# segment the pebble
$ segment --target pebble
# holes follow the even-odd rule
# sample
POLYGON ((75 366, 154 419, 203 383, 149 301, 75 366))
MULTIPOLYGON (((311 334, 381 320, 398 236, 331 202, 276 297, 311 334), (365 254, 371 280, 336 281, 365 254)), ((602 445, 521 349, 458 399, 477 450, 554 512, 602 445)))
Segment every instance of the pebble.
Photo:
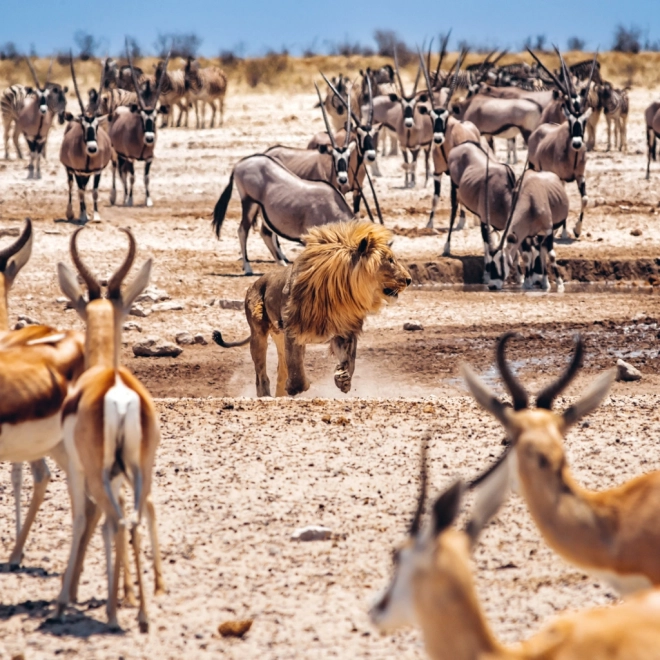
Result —
POLYGON ((641 372, 635 367, 620 359, 617 359, 617 375, 616 380, 618 381, 631 382, 640 380, 642 376, 641 372))
POLYGON ((241 638, 249 631, 252 626, 253 620, 251 619, 245 619, 247 620, 228 621, 221 623, 218 628, 218 631, 222 637, 236 637, 241 638))
POLYGON ((142 328, 138 323, 131 321, 129 321, 123 324, 123 330, 126 331, 133 331, 142 332, 142 328))
POLYGON ((143 318, 149 316, 151 313, 151 309, 145 309, 142 305, 138 304, 134 304, 131 309, 129 313, 130 315, 143 318))
POLYGON ((159 302, 167 300, 170 300, 170 296, 166 291, 158 289, 157 287, 149 287, 136 298, 136 302, 159 302))
POLYGON ((406 331, 412 331, 410 332, 418 331, 422 331, 423 327, 421 323, 415 322, 406 322, 403 326, 403 330, 406 331))
POLYGON ((30 325, 41 325, 40 322, 28 316, 24 315, 18 315, 18 322, 14 325, 14 330, 18 330, 30 325))
POLYGON ((218 306, 223 309, 238 310, 243 310, 245 304, 243 300, 234 300, 218 299, 217 302, 218 306))
POLYGON ((291 536, 291 540, 298 541, 308 541, 327 540, 331 538, 332 534, 332 530, 329 528, 317 525, 313 525, 296 529, 291 536))
POLYGON ((176 334, 175 339, 176 343, 180 345, 191 345, 195 343, 194 338, 189 332, 180 332, 176 334))
POLYGON ((183 349, 176 345, 170 342, 164 341, 156 337, 148 337, 132 345, 132 349, 135 356, 140 357, 176 357, 181 354, 183 349))
POLYGON ((630 234, 635 237, 638 237, 642 235, 642 230, 638 228, 634 228, 636 229, 631 230, 630 234))
POLYGON ((164 302, 155 303, 151 308, 151 312, 175 311, 179 311, 184 309, 184 303, 177 301, 168 301, 164 302))

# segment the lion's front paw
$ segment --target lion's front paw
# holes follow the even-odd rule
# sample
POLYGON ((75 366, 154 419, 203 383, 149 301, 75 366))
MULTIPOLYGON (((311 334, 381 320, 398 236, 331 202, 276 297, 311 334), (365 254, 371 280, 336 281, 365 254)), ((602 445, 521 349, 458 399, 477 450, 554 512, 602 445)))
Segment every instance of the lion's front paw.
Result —
POLYGON ((335 373, 334 378, 336 386, 344 393, 348 393, 351 388, 351 375, 346 371, 342 369, 338 369, 335 373))

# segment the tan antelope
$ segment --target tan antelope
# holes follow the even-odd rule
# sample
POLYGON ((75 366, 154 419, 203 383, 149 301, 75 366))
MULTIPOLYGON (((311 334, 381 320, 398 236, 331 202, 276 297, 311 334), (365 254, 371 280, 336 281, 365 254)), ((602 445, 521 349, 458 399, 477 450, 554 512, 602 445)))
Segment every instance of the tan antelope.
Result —
MULTIPOLYGON (((116 172, 118 168, 124 188, 124 206, 133 206, 133 189, 135 177, 134 161, 143 161, 145 165, 144 174, 145 196, 145 205, 152 208, 153 204, 149 191, 149 173, 153 161, 156 142, 156 108, 163 80, 163 75, 158 81, 152 95, 149 83, 144 91, 140 86, 132 64, 132 60, 127 47, 127 54, 132 73, 135 89, 140 91, 137 95, 137 103, 129 108, 123 106, 115 109, 110 122, 109 133, 112 144, 113 153, 112 157, 113 175, 110 203, 116 204, 116 172)), ((162 68, 164 72, 167 68, 169 53, 162 68)))
POLYGON ((216 108, 219 114, 219 126, 224 125, 224 105, 227 86, 227 78, 224 72, 216 67, 201 68, 199 62, 188 56, 184 71, 185 88, 188 95, 189 102, 194 105, 196 117, 196 128, 205 128, 205 113, 206 103, 210 104, 212 112, 210 124, 210 128, 214 128, 216 113, 216 108))
POLYGON ((660 591, 654 590, 641 594, 624 603, 612 607, 598 608, 562 615, 531 637, 512 647, 506 647, 496 638, 486 619, 475 587, 470 564, 470 552, 476 543, 482 525, 472 524, 468 533, 451 528, 459 512, 463 488, 462 482, 457 482, 436 499, 431 508, 431 519, 427 530, 421 530, 421 515, 424 510, 427 480, 425 458, 423 453, 420 496, 407 539, 394 553, 393 575, 387 588, 370 610, 371 621, 383 632, 390 633, 404 627, 417 626, 421 629, 427 656, 433 660, 587 660, 652 660, 660 647, 660 591))
POLYGON ((604 82, 599 88, 599 99, 606 119, 607 127, 607 151, 610 151, 612 138, 612 123, 614 126, 614 148, 620 151, 627 151, 627 124, 629 108, 628 89, 616 89, 608 82, 604 82))
POLYGON ((182 118, 185 112, 185 126, 188 127, 189 110, 188 93, 186 88, 185 73, 183 69, 171 72, 169 72, 163 69, 164 62, 160 61, 156 67, 155 74, 156 80, 160 80, 162 75, 163 81, 161 87, 159 100, 160 104, 160 109, 164 114, 163 120, 161 124, 161 128, 168 126, 174 126, 174 108, 179 107, 179 115, 176 124, 177 128, 181 126, 182 118), (163 112, 165 108, 168 112, 163 112))
MULTIPOLYGON (((103 170, 111 159, 112 146, 107 130, 107 117, 101 117, 99 104, 89 106, 85 109, 78 87, 72 57, 70 62, 73 84, 80 108, 80 116, 71 119, 66 127, 60 150, 60 161, 66 167, 69 193, 66 214, 68 220, 73 220, 72 195, 74 176, 78 187, 80 207, 79 222, 84 223, 88 221, 85 200, 85 191, 89 178, 93 176, 93 221, 101 221, 98 209, 98 188, 103 170)), ((104 70, 102 71, 99 89, 103 90, 104 70)))
POLYGON ((14 493, 16 525, 16 542, 9 558, 9 566, 20 566, 27 537, 41 505, 51 476, 44 457, 51 456, 66 470, 66 462, 62 444, 60 413, 69 385, 83 371, 83 338, 78 332, 61 332, 50 327, 33 325, 14 331, 9 331, 8 294, 16 276, 30 258, 33 238, 32 222, 28 218, 18 240, 0 251, 0 383, 5 393, 0 399, 0 460, 12 461, 12 484, 14 493), (22 464, 25 460, 30 462, 34 487, 26 519, 21 526, 21 502, 22 464))
POLYGON ((156 594, 164 590, 154 507, 151 497, 152 472, 160 435, 157 415, 151 395, 129 370, 119 364, 122 324, 135 299, 147 286, 151 269, 151 260, 146 261, 133 281, 122 293, 122 285, 133 263, 136 252, 136 242, 130 230, 123 229, 129 240, 129 251, 123 263, 108 281, 105 298, 99 283, 82 261, 78 253, 77 238, 83 227, 79 227, 71 237, 71 258, 89 293, 86 301, 75 273, 63 263, 58 264, 59 285, 86 324, 85 371, 66 400, 62 414, 64 445, 68 459, 68 476, 73 516, 73 534, 70 556, 57 601, 59 617, 72 599, 72 592, 81 571, 85 548, 84 539, 89 524, 86 520, 86 493, 105 516, 103 531, 106 552, 108 589, 107 612, 109 627, 118 628, 117 613, 118 583, 126 530, 129 526, 134 554, 139 597, 138 621, 141 632, 147 632, 149 624, 142 574, 139 525, 144 514, 147 519, 153 553, 156 594), (125 517, 120 492, 125 480, 133 489, 133 515, 128 521, 125 517), (113 565, 113 544, 116 561, 113 565))
POLYGON ((332 77, 328 83, 329 89, 324 98, 319 100, 317 107, 321 107, 329 117, 335 131, 341 131, 346 123, 346 113, 347 99, 350 98, 350 108, 352 112, 356 116, 360 114, 360 99, 362 92, 358 86, 352 84, 349 78, 340 73, 337 77, 332 77))
POLYGON ((600 375, 580 398, 560 414, 552 410, 553 402, 568 386, 580 368, 583 352, 583 341, 578 337, 570 365, 557 380, 544 388, 536 397, 536 409, 530 409, 528 394, 507 363, 504 349, 515 333, 507 333, 499 340, 496 359, 503 380, 513 399, 513 409, 502 403, 468 366, 463 367, 463 375, 469 389, 479 404, 496 418, 506 430, 510 446, 495 468, 481 478, 484 493, 494 513, 506 496, 511 480, 515 477, 532 516, 546 542, 565 559, 613 585, 620 592, 625 594, 651 586, 660 586, 660 523, 657 512, 660 501, 660 471, 642 475, 611 489, 595 492, 584 489, 571 475, 563 445, 563 439, 569 429, 597 407, 606 396, 616 375, 616 368, 600 375))
MULTIPOLYGON (((587 106, 591 81, 587 83, 585 95, 580 95, 576 92, 561 54, 557 51, 563 69, 563 82, 561 82, 534 56, 547 73, 553 77, 555 82, 567 100, 562 107, 567 122, 560 125, 542 124, 533 132, 528 141, 528 156, 530 167, 537 171, 550 171, 556 173, 563 182, 576 182, 581 198, 581 207, 579 217, 574 232, 576 239, 581 235, 584 212, 588 202, 585 176, 587 148, 585 138, 585 127, 593 111, 587 106)), ((567 239, 568 233, 564 223, 562 237, 567 239)), ((596 57, 592 63, 592 72, 595 68, 596 57)))
POLYGON ((645 112, 645 116, 647 139, 647 161, 646 180, 650 180, 650 166, 651 160, 656 161, 656 143, 657 139, 660 135, 660 101, 652 102, 645 112))

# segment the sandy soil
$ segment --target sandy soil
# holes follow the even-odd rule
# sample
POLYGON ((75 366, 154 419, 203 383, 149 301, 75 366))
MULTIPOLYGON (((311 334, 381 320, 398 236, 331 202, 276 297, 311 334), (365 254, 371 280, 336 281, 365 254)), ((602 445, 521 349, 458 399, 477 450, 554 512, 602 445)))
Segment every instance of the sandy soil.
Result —
MULTIPOLYGON (((657 467, 659 300, 654 287, 575 287, 562 295, 417 286, 402 295, 400 301, 369 320, 360 343, 354 389, 344 397, 334 387, 327 347, 310 347, 307 360, 313 388, 298 400, 254 400, 254 371, 247 349, 224 350, 214 345, 186 347, 178 359, 134 359, 130 345, 146 335, 173 341, 177 332, 202 333, 209 342, 212 329, 220 327, 227 338, 246 336, 244 313, 234 308, 251 280, 243 278, 236 235, 240 206, 233 201, 219 242, 209 230, 211 211, 237 159, 276 143, 302 146, 323 126, 312 95, 229 95, 223 129, 161 131, 152 176, 153 209, 108 207, 109 173, 102 178, 102 224, 90 226, 80 240, 89 263, 104 277, 123 255, 124 242, 115 227, 131 225, 139 241, 139 259, 155 258, 153 283, 185 308, 133 319, 142 329, 124 333, 124 360, 156 395, 164 437, 156 464, 155 491, 169 594, 151 602, 152 631, 146 636, 138 634, 135 609, 121 609, 122 635, 108 634, 104 622, 105 579, 101 537, 97 535, 89 552, 78 606, 71 609, 66 624, 48 622, 69 548, 70 522, 65 484, 57 470, 26 550, 25 569, 0 575, 0 659, 22 651, 27 659, 62 655, 95 658, 309 657, 423 657, 420 635, 413 631, 383 638, 368 624, 367 605, 387 580, 391 549, 402 539, 417 493, 419 439, 429 432, 433 491, 439 491, 458 475, 469 478, 500 452, 501 431, 466 397, 457 370, 467 360, 498 388, 491 357, 495 338, 506 329, 519 329, 528 339, 515 345, 514 363, 532 390, 559 372, 567 357, 575 331, 587 337, 585 370, 569 394, 574 395, 596 374, 622 356, 645 373, 641 383, 615 385, 612 396, 585 427, 574 429, 567 441, 569 459, 580 482, 592 488, 606 487, 657 467), (334 540, 300 545, 289 540, 295 527, 322 523, 334 529, 334 540), (253 616, 254 626, 244 640, 226 641, 216 633, 219 622, 253 616), (403 332, 404 321, 421 322, 422 332, 403 332)), ((612 591, 560 560, 541 541, 520 499, 515 496, 485 534, 474 559, 479 592, 493 629, 508 643, 521 639, 558 611, 615 601, 612 591)), ((590 156, 587 181, 590 200, 582 240, 557 246, 559 258, 603 260, 656 259, 659 247, 660 171, 647 184, 643 110, 657 90, 633 90, 627 155, 605 153, 605 121, 600 124, 598 151, 590 156)), ((1 228, 15 227, 28 214, 35 220, 36 236, 32 260, 18 278, 9 302, 12 320, 21 314, 63 327, 83 327, 61 300, 54 273, 57 261, 66 259, 71 225, 62 222, 66 205, 66 175, 57 158, 62 132, 59 126, 50 137, 43 180, 26 183, 25 162, 0 162, 1 228)), ((385 176, 375 181, 388 226, 397 227, 394 248, 407 262, 440 262, 449 208, 446 178, 436 234, 421 233, 431 202, 431 186, 404 191, 400 158, 387 158, 380 164, 385 176)), ((13 504, 8 468, 0 490, 0 556, 8 556, 13 540, 13 504)), ((470 223, 454 236, 453 249, 458 256, 480 255, 480 231, 470 223)), ((257 272, 275 268, 258 234, 250 236, 249 249, 257 272)), ((577 191, 569 187, 573 218, 579 205, 577 191)), ((135 201, 144 200, 139 168, 135 201)), ((293 258, 300 248, 284 243, 286 253, 293 258)), ((29 478, 25 478, 24 505, 29 498, 29 478)))

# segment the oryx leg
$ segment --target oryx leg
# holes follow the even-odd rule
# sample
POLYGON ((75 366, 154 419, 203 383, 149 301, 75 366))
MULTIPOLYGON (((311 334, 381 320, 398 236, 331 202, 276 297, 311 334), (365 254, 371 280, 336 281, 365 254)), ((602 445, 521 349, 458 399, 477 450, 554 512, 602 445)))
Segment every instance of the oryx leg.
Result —
POLYGON ((34 142, 36 142, 35 155, 35 168, 34 179, 41 179, 41 162, 42 156, 45 150, 46 141, 39 138, 34 142))
POLYGON ((35 175, 36 148, 36 141, 28 140, 29 155, 28 172, 28 180, 36 178, 35 175))
POLYGON ((123 205, 126 206, 128 205, 128 161, 123 157, 117 154, 117 167, 121 181, 123 185, 124 191, 124 196, 123 205))
POLYGON ((85 191, 87 184, 89 180, 89 176, 76 174, 76 182, 78 187, 79 203, 80 206, 79 221, 85 224, 88 220, 86 209, 85 198, 85 191))
POLYGON ((219 125, 220 127, 224 125, 224 96, 221 96, 219 100, 219 125))
POLYGON ((434 172, 433 178, 434 186, 434 191, 432 201, 432 206, 430 215, 429 220, 427 224, 427 228, 433 228, 434 218, 436 210, 437 205, 440 198, 441 190, 441 181, 442 173, 434 172))
POLYGON ((265 223, 262 223, 260 230, 260 234, 264 242, 277 263, 286 267, 287 261, 279 248, 279 244, 276 244, 275 234, 267 227, 265 223))
POLYGON ((238 229, 238 234, 243 264, 244 274, 247 276, 254 274, 253 273, 247 254, 247 240, 249 231, 253 224, 260 207, 254 201, 249 198, 241 199, 242 211, 242 215, 241 222, 238 229))
POLYGON ((19 142, 20 135, 20 131, 17 124, 15 122, 12 137, 13 141, 17 154, 18 159, 22 160, 23 158, 19 142))
POLYGON ((651 160, 656 161, 656 134, 652 128, 647 128, 647 163, 646 180, 650 180, 650 164, 651 160))
POLYGON ((216 110, 216 100, 214 99, 209 102, 209 104, 211 108, 211 113, 210 128, 214 128, 215 124, 216 110))
POLYGON ((348 393, 351 388, 352 378, 354 373, 357 345, 357 338, 354 334, 347 337, 334 337, 330 343, 331 353, 340 361, 335 369, 334 378, 336 386, 344 393, 348 393))
POLYGON ((517 151, 516 138, 507 138, 507 162, 508 164, 512 163, 517 164, 518 161, 517 156, 517 151))
POLYGON ((466 214, 465 207, 459 204, 458 217, 459 219, 455 229, 458 230, 464 230, 466 223, 466 214))
POLYGON ((72 171, 67 168, 68 195, 68 204, 66 210, 66 219, 70 221, 73 220, 74 215, 73 214, 72 201, 73 185, 74 175, 72 171))
POLYGON ((379 157, 378 148, 380 136, 380 132, 374 136, 374 148, 376 155, 376 159, 370 163, 371 171, 372 176, 381 178, 382 174, 379 167, 379 162, 378 155, 379 157))
POLYGON ((277 349, 278 358, 277 373, 276 397, 286 396, 286 386, 288 375, 285 351, 285 341, 283 332, 273 333, 272 336, 277 349))
POLYGON ((133 194, 135 179, 135 169, 134 162, 128 159, 125 164, 129 186, 128 193, 128 198, 126 202, 126 206, 133 207, 133 194))
POLYGON ((611 116, 608 114, 606 115, 607 133, 607 144, 606 151, 609 152, 611 148, 611 128, 612 120, 611 116))
POLYGON ((524 274, 523 285, 524 290, 532 288, 532 280, 534 255, 533 244, 532 240, 529 237, 521 243, 520 250, 521 258, 523 265, 524 274))
MULTIPOLYGON (((12 122, 12 118, 3 114, 3 136, 4 140, 5 160, 9 160, 9 154, 8 150, 9 140, 9 134, 12 122)), ((17 133, 14 131, 14 135, 17 133)))
POLYGON ((410 187, 415 189, 416 185, 416 177, 417 161, 419 153, 419 148, 411 151, 412 155, 412 161, 410 165, 411 170, 410 187))
POLYGON ((93 221, 98 223, 101 219, 98 209, 98 200, 99 194, 98 189, 100 182, 101 176, 101 172, 94 175, 92 196, 93 198, 93 221))
POLYGON ((627 154, 627 116, 621 117, 620 138, 621 142, 620 143, 620 150, 627 154))
POLYGON ((404 166, 405 178, 404 187, 409 189, 410 185, 409 181, 410 179, 410 167, 409 163, 408 150, 402 147, 402 153, 404 161, 404 166))
POLYGON ((309 389, 310 384, 306 377, 304 366, 305 346, 298 344, 295 338, 285 335, 285 343, 284 347, 287 371, 288 372, 285 389, 288 395, 294 396, 309 389))
POLYGON ((443 256, 450 256, 450 248, 451 236, 456 215, 458 203, 457 198, 457 189, 453 181, 451 183, 451 204, 450 221, 448 234, 446 243, 445 244, 443 252, 443 256))
POLYGON ((582 230, 583 216, 588 202, 588 198, 586 190, 586 182, 584 174, 576 179, 577 184, 581 198, 581 206, 579 218, 574 230, 575 237, 578 238, 581 234, 582 230))
POLYGON ((490 272, 489 266, 492 259, 490 235, 487 223, 480 223, 480 224, 484 253, 484 270, 482 280, 484 285, 488 285, 490 282, 490 272))
MULTIPOLYGON (((559 293, 564 292, 565 288, 557 262, 556 253, 554 247, 554 235, 552 232, 544 237, 542 248, 545 252, 544 258, 547 278, 547 271, 551 268, 555 279, 557 291, 559 293)), ((550 289, 549 283, 547 290, 550 289)))
POLYGON ((424 149, 425 153, 425 178, 424 186, 425 188, 428 183, 428 181, 430 177, 430 168, 429 159, 431 151, 431 147, 424 149))
POLYGON ((116 182, 117 160, 113 156, 112 161, 112 184, 110 194, 109 201, 111 205, 115 205, 116 201, 116 182))
POLYGON ((150 179, 149 175, 151 166, 153 161, 149 160, 145 162, 144 176, 145 196, 145 203, 146 207, 153 207, 153 202, 150 195, 149 186, 150 179))
POLYGON ((353 207, 353 211, 354 215, 358 216, 356 215, 359 213, 362 196, 359 191, 355 190, 353 192, 353 201, 352 199, 353 207))

